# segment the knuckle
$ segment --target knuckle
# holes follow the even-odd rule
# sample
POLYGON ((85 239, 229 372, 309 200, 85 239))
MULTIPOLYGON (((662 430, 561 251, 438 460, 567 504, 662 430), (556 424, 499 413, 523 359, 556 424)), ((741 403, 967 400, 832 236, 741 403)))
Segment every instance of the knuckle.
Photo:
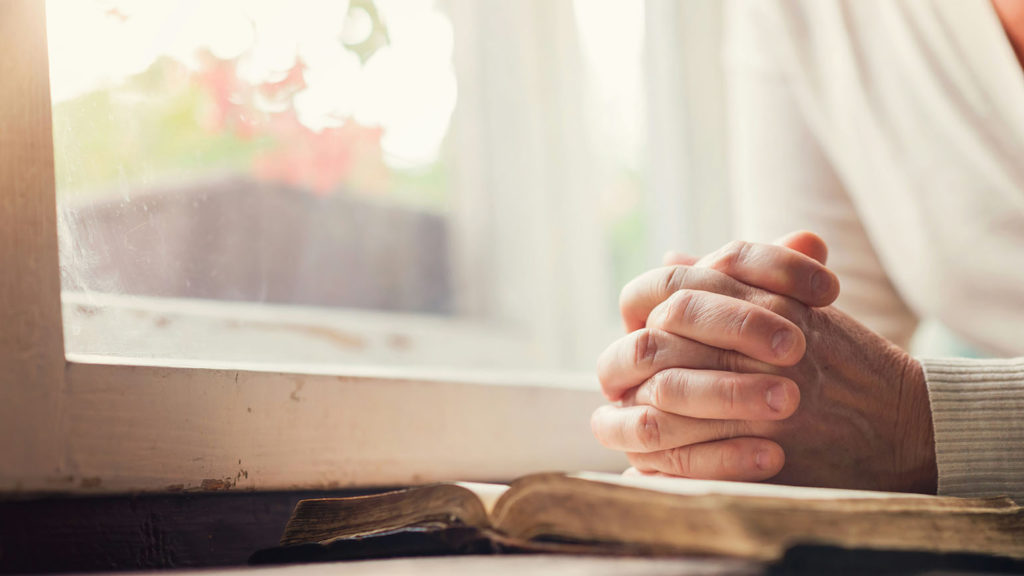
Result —
POLYGON ((745 261, 751 245, 748 242, 736 240, 729 243, 721 249, 718 255, 711 264, 710 267, 714 269, 730 275, 745 261))
POLYGON ((659 336, 657 331, 647 328, 636 331, 634 338, 633 363, 637 368, 646 369, 654 365, 656 361, 659 350, 659 336))
POLYGON ((738 314, 732 316, 728 329, 733 337, 740 339, 750 332, 752 322, 756 319, 758 312, 756 308, 747 306, 743 306, 738 310, 738 314))
POLYGON ((788 306, 785 299, 775 294, 761 289, 756 289, 750 296, 748 300, 751 304, 768 310, 777 314, 784 312, 788 306))
POLYGON ((643 402, 638 399, 639 388, 631 388, 624 392, 619 399, 619 403, 624 407, 629 407, 643 404, 643 402))
POLYGON ((749 435, 750 432, 749 427, 745 421, 739 420, 724 420, 718 421, 717 438, 720 439, 726 439, 749 435))
POLYGON ((720 472, 726 472, 739 470, 742 457, 741 448, 734 443, 721 443, 716 447, 718 452, 718 464, 720 472))
POLYGON ((800 327, 805 327, 809 325, 814 310, 803 304, 795 301, 787 301, 785 314, 779 313, 792 321, 800 327))
POLYGON ((693 450, 691 446, 684 446, 669 450, 666 454, 670 467, 674 473, 680 476, 689 476, 693 474, 693 450))
POLYGON ((648 398, 650 405, 664 410, 671 406, 675 410, 682 409, 686 397, 687 379, 684 372, 672 369, 659 371, 648 382, 648 398))
POLYGON ((729 372, 741 372, 739 357, 735 352, 726 349, 714 348, 715 359, 715 363, 718 370, 729 372))
POLYGON ((722 392, 724 404, 730 414, 735 413, 737 406, 737 402, 739 391, 739 382, 734 378, 730 378, 725 379, 720 388, 722 392))
POLYGON ((690 323, 695 322, 695 311, 699 297, 696 292, 688 289, 679 289, 665 302, 664 313, 666 320, 675 320, 679 322, 690 323))
POLYGON ((663 294, 671 294, 685 287, 690 270, 689 266, 677 265, 669 268, 667 273, 663 279, 660 287, 663 294))
POLYGON ((664 387, 669 377, 666 371, 661 371, 654 375, 647 383, 647 392, 648 400, 650 405, 659 408, 663 408, 664 394, 664 387))
POLYGON ((648 452, 656 451, 660 448, 661 436, 661 423, 657 414, 653 409, 646 408, 641 410, 636 422, 636 436, 641 447, 648 452))
POLYGON ((801 326, 806 322, 809 317, 809 308, 796 300, 764 291, 759 290, 748 300, 753 304, 789 320, 801 326))

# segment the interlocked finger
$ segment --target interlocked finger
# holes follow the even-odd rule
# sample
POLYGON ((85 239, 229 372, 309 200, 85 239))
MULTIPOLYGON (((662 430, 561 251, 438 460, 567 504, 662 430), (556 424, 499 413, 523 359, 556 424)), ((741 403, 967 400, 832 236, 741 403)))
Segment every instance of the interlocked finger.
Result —
POLYGON ((817 307, 830 305, 839 295, 839 278, 821 262, 798 251, 777 245, 735 241, 701 259, 696 266, 706 266, 722 272, 739 281, 774 293, 789 296, 809 306, 817 307))
POLYGON ((710 419, 765 421, 785 419, 793 414, 799 405, 800 393, 798 386, 791 379, 769 374, 745 374, 720 371, 671 368, 659 372, 623 396, 622 402, 624 406, 648 405, 663 411, 683 416, 710 419))
POLYGON ((678 367, 748 373, 774 373, 778 368, 731 350, 724 350, 672 334, 663 330, 644 328, 622 337, 606 349, 598 359, 598 377, 606 397, 613 401, 619 400, 626 391, 640 384, 664 369, 678 367))
POLYGON ((639 473, 657 473, 690 478, 741 481, 764 481, 780 473, 785 461, 785 454, 778 444, 767 439, 750 437, 739 437, 683 446, 661 451, 627 454, 628 459, 639 473))
POLYGON ((761 361, 782 366, 789 366, 799 362, 807 348, 805 338, 799 327, 789 320, 767 309, 743 300, 715 293, 696 290, 683 289, 676 292, 652 310, 646 323, 647 328, 659 329, 718 348, 734 350, 761 361))
POLYGON ((747 423, 742 421, 697 419, 669 413, 650 406, 636 406, 624 407, 608 405, 599 408, 594 412, 591 421, 592 431, 599 442, 607 448, 628 452, 656 452, 680 446, 748 435, 752 432, 747 423))

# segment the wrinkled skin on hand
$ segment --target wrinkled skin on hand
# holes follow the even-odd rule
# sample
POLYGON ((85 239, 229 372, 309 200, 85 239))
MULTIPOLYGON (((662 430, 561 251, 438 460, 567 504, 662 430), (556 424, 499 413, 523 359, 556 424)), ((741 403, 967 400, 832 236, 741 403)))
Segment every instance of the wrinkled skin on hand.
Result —
POLYGON ((621 304, 628 335, 609 346, 599 361, 598 374, 607 397, 618 404, 599 408, 592 419, 593 432, 604 445, 627 453, 636 473, 897 491, 935 492, 936 472, 930 410, 921 365, 912 357, 831 305, 839 291, 838 280, 824 265, 827 248, 811 233, 797 233, 782 240, 783 246, 734 243, 698 262, 674 256, 676 264, 641 275, 623 290, 621 304))

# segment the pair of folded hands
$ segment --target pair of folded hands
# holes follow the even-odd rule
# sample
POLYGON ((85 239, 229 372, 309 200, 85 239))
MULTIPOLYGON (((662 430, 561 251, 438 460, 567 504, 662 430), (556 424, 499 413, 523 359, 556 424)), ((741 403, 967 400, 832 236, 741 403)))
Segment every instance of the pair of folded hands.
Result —
POLYGON ((637 277, 623 289, 619 303, 627 335, 610 345, 598 360, 598 375, 605 395, 613 403, 599 408, 592 417, 592 431, 604 446, 626 452, 632 467, 627 473, 748 481, 769 481, 787 484, 934 493, 937 479, 931 417, 923 370, 915 358, 831 305, 840 293, 839 278, 826 267, 827 248, 819 236, 798 231, 773 244, 734 242, 699 260, 673 254, 666 256, 666 265, 637 277))

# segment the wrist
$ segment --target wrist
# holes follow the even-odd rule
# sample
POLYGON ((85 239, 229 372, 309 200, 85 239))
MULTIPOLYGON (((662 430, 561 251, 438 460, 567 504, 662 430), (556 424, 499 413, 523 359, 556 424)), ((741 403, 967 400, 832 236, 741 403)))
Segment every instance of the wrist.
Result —
POLYGON ((919 361, 901 351, 901 364, 899 379, 899 398, 897 407, 896 444, 897 448, 895 458, 899 479, 899 487, 901 491, 935 494, 937 490, 937 470, 934 435, 929 396, 923 367, 919 361))

